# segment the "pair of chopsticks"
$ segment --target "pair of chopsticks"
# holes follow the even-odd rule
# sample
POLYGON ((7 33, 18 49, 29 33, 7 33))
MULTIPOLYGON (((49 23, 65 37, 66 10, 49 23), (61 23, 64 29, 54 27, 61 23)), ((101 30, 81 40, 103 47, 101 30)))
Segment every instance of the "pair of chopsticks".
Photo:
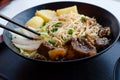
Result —
MULTIPOLYGON (((31 32, 39 36, 41 34, 34 31, 33 30, 28 28, 29 27, 24 26, 17 22, 5 16, 0 14, 0 18, 1 18, 14 24, 20 27, 25 29, 26 30, 31 32)), ((1 24, 0 22, 0 27, 12 32, 22 36, 31 40, 37 40, 35 38, 28 36, 16 31, 16 30, 11 29, 11 28, 1 24)))

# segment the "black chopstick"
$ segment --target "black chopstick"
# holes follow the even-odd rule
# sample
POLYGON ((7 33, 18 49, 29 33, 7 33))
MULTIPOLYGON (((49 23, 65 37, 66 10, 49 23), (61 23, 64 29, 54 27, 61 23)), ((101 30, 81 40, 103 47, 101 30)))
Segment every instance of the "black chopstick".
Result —
POLYGON ((35 40, 35 38, 30 37, 18 32, 17 31, 10 28, 1 24, 0 23, 0 27, 12 32, 22 36, 26 38, 31 40, 35 40))
POLYGON ((0 13, 0 18, 4 19, 16 25, 18 25, 18 26, 23 28, 39 36, 41 34, 39 33, 38 33, 34 31, 31 29, 27 28, 27 27, 22 25, 17 22, 16 22, 9 18, 1 14, 0 13))

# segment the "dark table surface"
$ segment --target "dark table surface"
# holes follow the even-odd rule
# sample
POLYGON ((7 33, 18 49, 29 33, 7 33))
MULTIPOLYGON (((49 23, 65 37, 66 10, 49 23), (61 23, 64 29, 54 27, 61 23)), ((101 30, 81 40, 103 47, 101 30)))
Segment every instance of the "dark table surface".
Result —
POLYGON ((7 79, 14 80, 113 80, 113 74, 114 66, 116 61, 120 56, 120 40, 118 40, 116 44, 110 49, 105 53, 97 57, 87 61, 74 63, 64 64, 50 64, 38 63, 27 60, 13 53, 4 43, 0 44, 0 73, 1 73, 9 78, 7 79))

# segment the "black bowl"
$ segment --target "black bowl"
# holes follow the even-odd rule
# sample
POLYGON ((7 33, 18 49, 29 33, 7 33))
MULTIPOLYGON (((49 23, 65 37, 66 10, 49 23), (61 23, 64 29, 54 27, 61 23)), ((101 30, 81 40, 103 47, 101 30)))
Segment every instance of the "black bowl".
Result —
MULTIPOLYGON (((87 57, 79 59, 65 61, 59 62, 61 61, 50 61, 55 63, 58 62, 56 63, 70 62, 81 61, 90 59, 94 57, 96 57, 101 54, 108 50, 111 46, 113 46, 118 39, 119 37, 119 32, 120 32, 118 20, 115 17, 115 16, 108 11, 104 9, 97 6, 85 3, 77 2, 72 2, 68 1, 66 2, 56 2, 44 4, 34 7, 33 7, 22 12, 15 16, 13 19, 18 22, 24 25, 33 15, 34 17, 34 15, 36 11, 36 10, 45 9, 50 9, 55 10, 61 8, 67 7, 75 5, 77 5, 79 13, 86 15, 90 17, 92 17, 96 18, 96 19, 98 22, 99 23, 103 26, 110 26, 111 32, 112 33, 111 36, 111 40, 110 45, 106 47, 106 48, 95 55, 91 57, 87 57)), ((6 29, 5 31, 4 29, 3 38, 7 46, 12 50, 19 55, 27 59, 36 61, 41 62, 50 62, 48 61, 40 60, 28 58, 20 54, 19 54, 19 50, 12 44, 11 39, 11 34, 9 34, 9 33, 6 29)), ((11 26, 9 27, 14 28, 19 27, 10 23, 8 23, 7 26, 11 26)))

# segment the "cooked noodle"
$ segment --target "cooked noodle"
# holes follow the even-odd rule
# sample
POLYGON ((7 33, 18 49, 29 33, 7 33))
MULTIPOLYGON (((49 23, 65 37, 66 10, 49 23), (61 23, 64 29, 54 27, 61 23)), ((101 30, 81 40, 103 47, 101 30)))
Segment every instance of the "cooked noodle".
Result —
POLYGON ((89 34, 92 38, 93 36, 94 41, 98 36, 98 32, 100 27, 101 27, 96 21, 94 18, 92 18, 82 15, 76 13, 72 13, 72 12, 68 14, 64 14, 57 17, 59 18, 56 20, 54 19, 50 21, 44 26, 45 28, 46 29, 50 31, 49 33, 50 39, 54 41, 56 46, 61 47, 65 44, 65 42, 71 38, 71 37, 75 38, 79 37, 84 36, 87 34, 89 34), (53 23, 54 24, 58 22, 61 22, 62 26, 58 27, 58 30, 56 32, 52 32, 53 27, 53 23), (72 35, 68 34, 68 30, 71 29, 74 31, 72 35), (86 17, 86 22, 82 22, 81 17, 86 17))

